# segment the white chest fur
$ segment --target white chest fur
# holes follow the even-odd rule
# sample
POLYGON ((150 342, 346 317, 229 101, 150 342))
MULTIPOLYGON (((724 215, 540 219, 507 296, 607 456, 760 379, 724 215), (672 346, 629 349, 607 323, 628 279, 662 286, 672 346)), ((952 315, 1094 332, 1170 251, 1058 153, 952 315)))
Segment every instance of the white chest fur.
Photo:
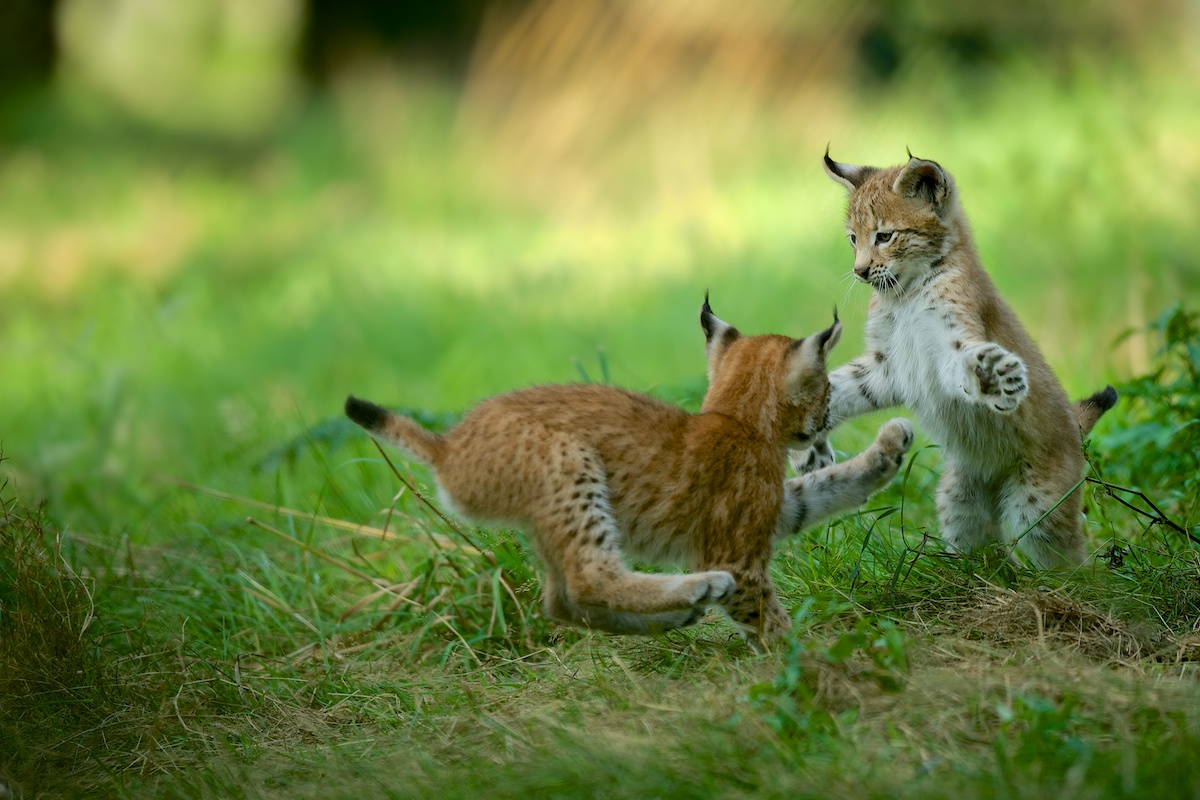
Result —
POLYGON ((928 436, 956 459, 969 461, 976 470, 991 471, 1001 469, 1020 455, 1009 419, 971 400, 963 389, 962 353, 969 342, 953 308, 927 285, 900 300, 885 299, 875 304, 868 322, 868 335, 871 347, 881 353, 889 366, 889 375, 895 396, 916 415, 928 436))

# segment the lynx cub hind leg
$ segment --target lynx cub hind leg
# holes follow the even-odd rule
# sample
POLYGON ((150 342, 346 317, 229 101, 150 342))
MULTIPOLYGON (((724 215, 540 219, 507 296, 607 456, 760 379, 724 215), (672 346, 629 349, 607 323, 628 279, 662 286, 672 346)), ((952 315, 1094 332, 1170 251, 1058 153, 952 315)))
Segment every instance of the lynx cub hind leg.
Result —
POLYGON ((706 607, 702 604, 675 611, 648 613, 622 612, 594 606, 581 606, 568 596, 564 580, 556 567, 542 556, 546 567, 543 608, 547 617, 562 622, 618 634, 634 634, 653 635, 694 624, 703 617, 706 607))
POLYGON ((1023 359, 994 343, 988 342, 970 348, 962 356, 963 380, 961 387, 965 394, 976 402, 1003 414, 1013 412, 1028 393, 1027 369, 1023 359))
POLYGON ((1081 495, 1078 490, 1072 491, 1074 483, 1061 480, 1040 486, 1024 477, 1008 483, 1001 491, 999 500, 1002 517, 1017 537, 1017 546, 1037 568, 1044 569, 1081 564, 1087 555, 1082 530, 1081 495))
MULTIPOLYGON (((1081 526, 1079 493, 1071 491, 1073 485, 1054 483, 1039 486, 1031 474, 1007 480, 987 480, 952 463, 946 463, 938 489, 937 502, 943 539, 952 551, 966 554, 986 544, 1005 540, 1004 525, 1017 538, 1016 545, 1038 569, 1043 569, 1080 564, 1086 556, 1081 526)), ((1009 558, 1016 563, 1015 555, 1010 551, 1009 558)))
POLYGON ((966 554, 986 544, 1004 540, 1004 531, 1000 524, 1001 516, 997 498, 997 488, 971 470, 960 469, 952 460, 947 460, 944 464, 936 495, 936 503, 943 541, 952 552, 966 554))
MULTIPOLYGON (((572 609, 595 609, 636 614, 656 614, 687 609, 702 612, 706 606, 722 602, 734 591, 734 578, 727 572, 711 571, 682 575, 666 575, 635 572, 624 564, 621 535, 611 508, 604 466, 599 454, 564 433, 550 434, 545 441, 548 451, 557 455, 558 466, 544 477, 546 500, 531 521, 535 537, 547 563, 555 563, 562 580, 562 604, 547 609, 567 613, 572 609)), ((595 614, 595 621, 622 624, 619 616, 595 614)), ((547 592, 547 599, 558 602, 558 586, 547 592)), ((627 629, 613 632, 633 632, 627 629)))

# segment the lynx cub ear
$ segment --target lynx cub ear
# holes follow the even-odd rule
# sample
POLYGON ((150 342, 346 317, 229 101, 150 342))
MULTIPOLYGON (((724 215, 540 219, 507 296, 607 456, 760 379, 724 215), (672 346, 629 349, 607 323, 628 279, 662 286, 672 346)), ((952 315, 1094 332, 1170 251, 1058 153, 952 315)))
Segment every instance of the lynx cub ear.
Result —
POLYGON ((794 392, 803 393, 825 376, 827 355, 839 341, 842 329, 842 325, 834 310, 834 323, 826 330, 803 339, 794 341, 788 357, 787 372, 787 384, 794 392))
POLYGON ((708 363, 708 377, 710 382, 714 379, 717 365, 721 357, 730 344, 740 338, 741 334, 736 328, 716 317, 711 308, 707 292, 700 313, 700 322, 706 338, 705 352, 708 363))
POLYGON ((718 318, 713 312, 709 303, 707 291, 700 313, 700 323, 706 338, 706 355, 711 358, 715 351, 722 350, 741 335, 736 328, 718 318))
POLYGON ((840 340, 842 329, 842 324, 839 319, 836 305, 833 309, 834 320, 831 327, 817 336, 823 355, 827 355, 840 340))
POLYGON ((921 199, 933 206, 936 211, 941 213, 948 207, 952 192, 952 185, 948 176, 936 162, 919 159, 910 155, 910 161, 902 168, 893 185, 893 190, 902 196, 921 199))
POLYGON ((862 184, 869 176, 877 171, 874 167, 858 166, 836 162, 830 158, 828 146, 823 161, 826 174, 832 179, 852 191, 862 184))

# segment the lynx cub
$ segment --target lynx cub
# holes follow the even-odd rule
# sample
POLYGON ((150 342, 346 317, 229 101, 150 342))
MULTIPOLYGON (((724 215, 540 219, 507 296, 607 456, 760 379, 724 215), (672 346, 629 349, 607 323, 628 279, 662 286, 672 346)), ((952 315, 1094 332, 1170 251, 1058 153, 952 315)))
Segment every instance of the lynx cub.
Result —
MULTIPOLYGON (((847 233, 854 252, 854 275, 874 288, 867 312, 866 354, 831 373, 830 413, 835 425, 850 416, 906 404, 941 448, 944 465, 937 500, 942 536, 951 549, 965 553, 990 540, 1003 540, 1002 523, 1015 535, 1028 531, 1017 544, 1038 568, 1080 563, 1085 557, 1078 490, 1071 492, 1086 468, 1080 444, 1100 416, 1118 401, 1111 386, 1072 406, 1044 358, 981 266, 953 179, 937 163, 911 157, 906 165, 883 170, 834 162, 826 152, 824 159, 826 174, 849 190, 847 233)), ((821 436, 807 452, 798 455, 799 470, 833 462, 827 442, 821 436)))
POLYGON ((799 341, 780 335, 744 336, 714 315, 706 299, 699 318, 706 337, 709 388, 699 414, 691 414, 647 396, 603 385, 564 385, 529 388, 485 400, 445 436, 431 433, 410 419, 350 396, 345 413, 378 439, 401 448, 434 470, 442 503, 469 519, 525 526, 545 566, 545 614, 560 621, 617 633, 655 633, 694 623, 709 605, 721 605, 746 639, 759 648, 791 624, 777 597, 768 572, 773 542, 834 513, 860 504, 893 477, 912 441, 911 424, 900 418, 883 425, 873 446, 847 462, 786 481, 786 449, 810 442, 827 422, 826 355, 840 337, 841 324, 799 341), (692 574, 648 574, 629 570, 624 557, 686 565, 692 574))

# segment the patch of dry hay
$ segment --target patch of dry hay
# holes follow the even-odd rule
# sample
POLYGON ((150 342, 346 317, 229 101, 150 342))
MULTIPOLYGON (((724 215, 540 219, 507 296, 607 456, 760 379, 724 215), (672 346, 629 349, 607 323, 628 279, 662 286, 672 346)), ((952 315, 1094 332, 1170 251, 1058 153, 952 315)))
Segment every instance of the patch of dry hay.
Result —
POLYGON ((1031 642, 1069 646, 1094 661, 1132 665, 1145 659, 1155 657, 1162 647, 1162 635, 1149 632, 1057 591, 1032 590, 1018 591, 989 585, 979 596, 977 603, 963 610, 959 622, 968 636, 1010 645, 1031 642))

